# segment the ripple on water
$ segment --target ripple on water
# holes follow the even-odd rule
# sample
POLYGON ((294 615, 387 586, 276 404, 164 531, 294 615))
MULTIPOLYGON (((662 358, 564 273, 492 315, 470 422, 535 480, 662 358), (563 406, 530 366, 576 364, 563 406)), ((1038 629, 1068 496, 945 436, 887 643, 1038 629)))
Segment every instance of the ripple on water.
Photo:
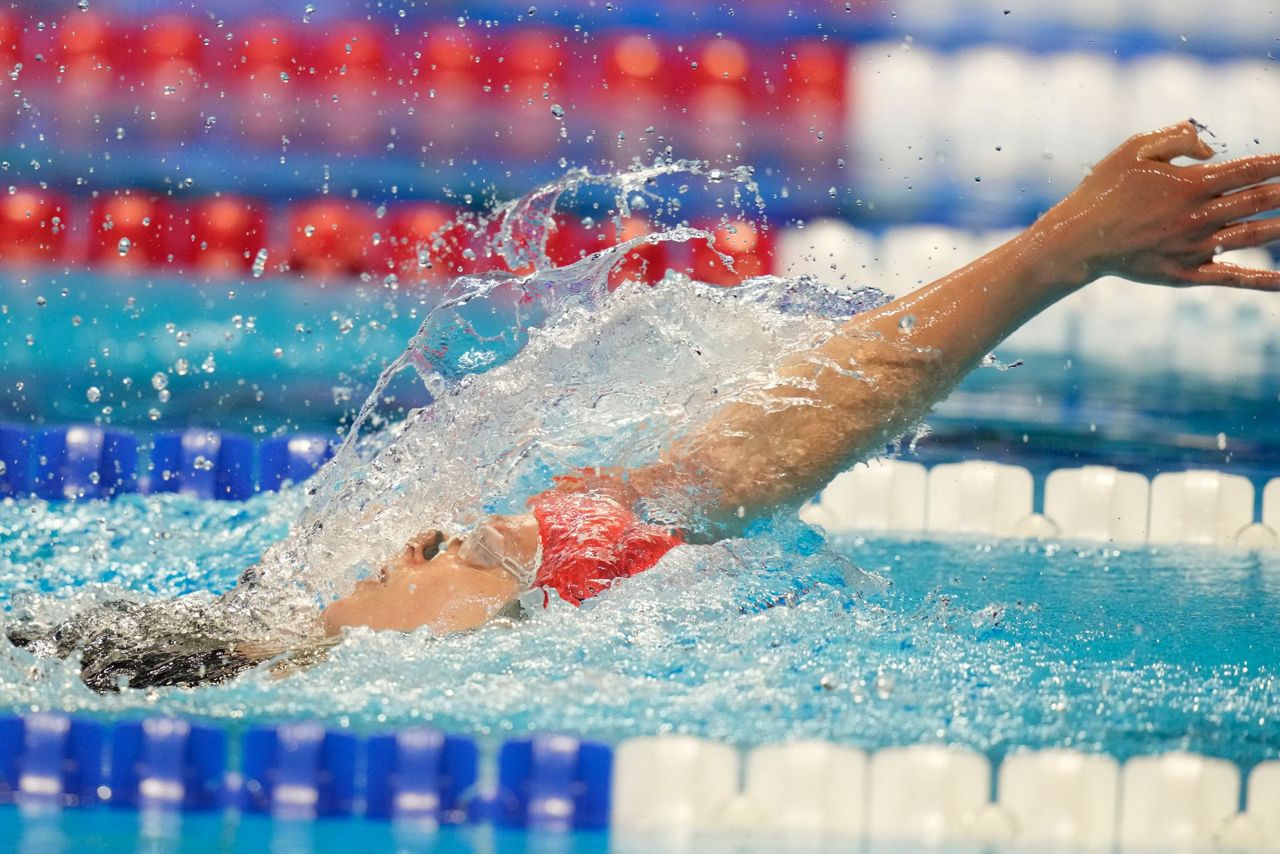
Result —
MULTIPOLYGON (((358 631, 315 668, 281 679, 258 671, 227 685, 98 696, 80 685, 73 662, 39 661, 11 649, 0 660, 0 701, 9 708, 54 707, 101 713, 177 713, 243 724, 304 716, 365 730, 420 721, 485 737, 557 729, 611 740, 644 733, 687 732, 745 744, 812 736, 870 747, 942 739, 998 754, 1013 746, 1066 745, 1127 755, 1174 748, 1194 749, 1248 763, 1277 755, 1280 652, 1280 559, 1211 549, 1117 551, 1006 543, 879 539, 828 544, 797 522, 760 525, 750 536, 716 545, 679 547, 656 568, 577 609, 561 603, 523 623, 447 638, 358 631)), ((9 605, 56 586, 61 598, 38 597, 34 604, 52 612, 123 590, 137 596, 166 596, 207 585, 226 587, 259 550, 279 537, 301 497, 289 491, 278 501, 266 496, 238 505, 160 496, 51 509, 39 502, 6 503, 0 510, 0 595, 9 605), (154 573, 160 554, 179 556, 174 573, 154 573)))

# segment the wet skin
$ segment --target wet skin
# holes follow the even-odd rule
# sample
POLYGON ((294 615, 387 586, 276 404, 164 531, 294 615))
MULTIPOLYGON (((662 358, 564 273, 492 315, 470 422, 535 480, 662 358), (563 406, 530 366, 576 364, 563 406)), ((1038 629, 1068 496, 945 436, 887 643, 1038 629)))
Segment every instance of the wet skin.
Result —
MULTIPOLYGON (((1222 251, 1264 245, 1280 238, 1280 218, 1253 220, 1253 216, 1280 208, 1280 185, 1265 182, 1280 176, 1280 155, 1255 156, 1216 164, 1175 165, 1176 158, 1207 160, 1214 154, 1190 121, 1131 138, 1101 161, 1073 192, 1019 236, 956 272, 876 310, 855 317, 812 352, 792 354, 778 364, 770 402, 730 402, 650 465, 626 474, 625 501, 693 486, 714 497, 706 509, 711 517, 746 519, 784 503, 802 501, 856 460, 872 454, 918 421, 1002 340, 1036 314, 1099 277, 1113 275, 1164 286, 1198 285, 1280 291, 1280 272, 1249 269, 1213 260, 1222 251)), ((479 626, 519 592, 520 583, 501 569, 476 566, 456 545, 430 560, 411 552, 385 569, 385 579, 366 582, 324 611, 324 628, 329 635, 353 625, 406 631, 425 626, 442 633, 479 626)), ((527 517, 510 517, 523 520, 505 549, 532 564, 538 535, 527 517)), ((605 476, 577 484, 580 488, 619 487, 621 477, 605 476)))
POLYGON ((486 549, 466 549, 463 541, 456 540, 435 552, 435 531, 429 532, 408 545, 403 555, 383 566, 376 576, 358 582, 353 592, 329 605, 321 615, 326 636, 338 635, 345 627, 365 626, 374 630, 412 631, 424 627, 439 635, 468 630, 485 623, 512 601, 525 587, 493 557, 496 551, 524 566, 531 566, 537 549, 537 530, 531 516, 493 517, 487 523, 494 533, 486 541, 486 549))

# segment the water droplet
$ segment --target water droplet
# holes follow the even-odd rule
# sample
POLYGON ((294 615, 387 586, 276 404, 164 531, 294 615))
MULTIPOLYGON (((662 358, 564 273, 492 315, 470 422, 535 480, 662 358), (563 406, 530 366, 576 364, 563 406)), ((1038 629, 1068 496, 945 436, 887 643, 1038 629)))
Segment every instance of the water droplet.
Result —
POLYGON ((254 278, 260 278, 264 273, 268 256, 268 252, 266 248, 260 248, 257 252, 254 259, 252 267, 252 274, 254 278))
POLYGON ((304 227, 303 232, 305 237, 309 238, 313 236, 316 230, 315 226, 309 224, 304 227))
POLYGON ((310 23, 312 17, 315 13, 317 11, 315 5, 311 3, 307 3, 304 7, 303 12, 303 23, 310 23))
POLYGON ((180 376, 186 376, 189 371, 190 367, 188 360, 185 358, 180 358, 176 360, 174 367, 176 373, 180 376))
POLYGON ((838 194, 838 190, 835 186, 831 186, 828 190, 828 195, 832 198, 837 198, 838 194))
POLYGON ((274 357, 278 358, 282 358, 284 354, 284 350, 280 347, 276 347, 273 351, 274 357))
POLYGON ((707 180, 714 183, 718 183, 724 180, 725 174, 723 170, 718 168, 715 168, 708 171, 707 176, 707 180))
POLYGON ((77 8, 81 11, 88 11, 90 7, 90 3, 89 0, 77 0, 77 8))
POLYGON ((564 118, 565 114, 565 110, 560 104, 553 104, 550 109, 551 114, 555 119, 560 120, 564 118))
POLYGON ((117 140, 123 140, 125 137, 125 129, 122 127, 117 127, 115 131, 115 136, 117 140))
POLYGON ((43 296, 38 296, 36 299, 36 304, 40 307, 44 307, 47 303, 47 299, 43 296))
POLYGON ((158 391, 164 390, 167 386, 168 382, 167 375, 163 372, 156 372, 151 379, 151 384, 154 389, 158 391))
POLYGON ((100 401, 101 397, 101 390, 95 386, 90 386, 86 392, 86 399, 91 403, 96 403, 100 401))
POLYGON ((203 362, 201 368, 204 373, 214 373, 216 370, 216 362, 213 354, 209 354, 203 362))
POLYGON ((204 124, 206 131, 212 129, 216 123, 217 119, 215 115, 211 115, 206 118, 204 124))
POLYGON ((915 328, 917 321, 915 316, 911 314, 906 314, 901 317, 898 324, 899 329, 904 332, 909 332, 915 328))
POLYGON ((121 237, 117 245, 118 254, 122 257, 127 256, 132 246, 131 240, 127 237, 121 237))
POLYGON ((285 83, 288 83, 290 79, 289 74, 285 71, 280 71, 280 80, 285 83))

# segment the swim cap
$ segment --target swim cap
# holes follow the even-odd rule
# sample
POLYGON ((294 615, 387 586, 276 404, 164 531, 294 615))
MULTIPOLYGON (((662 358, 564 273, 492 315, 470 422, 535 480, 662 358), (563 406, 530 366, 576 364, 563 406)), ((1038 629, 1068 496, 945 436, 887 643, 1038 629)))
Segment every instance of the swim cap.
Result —
POLYGON ((617 578, 635 575, 652 567, 669 550, 684 541, 679 533, 639 521, 632 511, 613 498, 595 494, 549 491, 532 499, 530 505, 538 525, 542 551, 542 559, 534 581, 535 586, 555 590, 563 599, 576 605, 608 588, 617 578))

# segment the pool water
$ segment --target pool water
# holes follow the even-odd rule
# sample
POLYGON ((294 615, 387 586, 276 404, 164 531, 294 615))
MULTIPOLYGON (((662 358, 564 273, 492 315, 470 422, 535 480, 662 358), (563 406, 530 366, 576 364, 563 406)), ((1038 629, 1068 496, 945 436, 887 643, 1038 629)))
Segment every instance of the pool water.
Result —
MULTIPOLYGON (((969 746, 997 759, 1013 747, 1067 746, 1124 757, 1181 748, 1230 759, 1245 767, 1280 754, 1280 555, 1208 548, 1115 548, 1055 542, 877 538, 828 541, 797 521, 775 520, 736 540, 674 549, 658 566, 578 608, 554 606, 524 623, 445 638, 356 631, 323 663, 282 680, 257 671, 223 686, 95 695, 79 683, 74 662, 39 660, 13 649, 0 658, 0 703, 9 709, 56 708, 108 717, 177 714, 239 726, 307 717, 365 732, 418 722, 491 740, 548 729, 611 741, 642 734, 684 732, 744 745, 811 737, 870 748, 930 741, 969 746)), ((0 508, 0 596, 6 611, 30 609, 52 619, 94 599, 121 594, 146 598, 228 587, 265 546, 282 535, 302 499, 295 489, 237 505, 167 495, 56 507, 36 501, 5 502, 0 508)))
MULTIPOLYGON (((557 600, 525 621, 448 637, 353 630, 325 661, 281 679, 263 667, 223 685, 93 694, 79 680, 76 660, 39 659, 0 643, 0 706, 17 711, 56 709, 108 720, 172 714, 240 731, 255 725, 305 718, 363 734, 421 724, 476 738, 485 749, 522 734, 551 731, 611 742, 649 734, 685 733, 743 746, 813 737, 869 749, 931 741, 972 748, 998 761, 1012 748, 1065 747, 1124 758, 1180 748, 1231 760, 1244 769, 1280 753, 1276 679, 1280 668, 1280 555, 1210 549, 1083 546, 1071 543, 949 538, 829 539, 798 521, 791 507, 718 544, 678 546, 653 569, 576 608, 557 600)), ((268 631, 295 629, 317 602, 340 594, 428 524, 466 531, 476 512, 511 512, 558 474, 586 464, 642 465, 727 400, 749 400, 778 358, 808 349, 849 316, 884 300, 879 291, 829 290, 814 280, 762 278, 726 291, 671 276, 652 288, 635 282, 610 292, 606 256, 527 277, 462 277, 443 294, 404 296, 371 306, 368 295, 317 298, 296 322, 271 291, 254 291, 233 309, 218 294, 201 292, 202 310, 235 314, 189 330, 117 306, 108 326, 129 363, 104 369, 77 341, 64 361, 86 363, 45 413, 136 424, 209 414, 217 425, 262 432, 349 417, 372 386, 348 442, 315 482, 235 504, 164 494, 56 505, 25 499, 0 502, 0 605, 6 620, 29 616, 53 623, 109 598, 157 599, 228 590, 248 566, 263 561, 261 592, 284 596, 262 608, 268 631), (333 399, 319 419, 296 415, 288 401, 317 401, 316 388, 333 399), (88 410, 76 399, 79 382, 94 382, 88 410), (261 311, 251 330, 244 305, 261 311)), ((1001 462, 1025 461, 1040 473, 1086 451, 1086 462, 1182 466, 1181 450, 1153 458, 1144 421, 1104 420, 1104 443, 1081 444, 1081 423, 1106 406, 1076 396, 1074 375, 1055 391, 1058 410, 1011 441, 1027 419, 992 419, 1001 462)), ((304 827, 248 821, 181 832, 216 847, 359 847, 362 821, 304 827)), ((66 839, 135 837, 134 818, 98 811, 66 818, 75 828, 23 818, 18 832, 34 851, 66 839)), ((124 292, 74 283, 38 331, 45 336, 124 292)), ((942 422, 965 423, 984 387, 1009 373, 987 371, 943 407, 942 422)), ((1273 448, 1264 428, 1242 422, 1236 439, 1198 450, 1230 460, 1242 441, 1273 448)), ((1040 408, 1044 365, 1010 386, 1040 408)), ((55 370, 59 359, 13 341, 29 369, 55 370)), ((418 841, 447 849, 473 847, 469 829, 418 841)), ((601 838, 572 837, 550 847, 599 846, 601 838)), ((673 523, 698 537, 696 508, 673 523)), ((1134 408, 1144 418, 1161 396, 1149 395, 1134 408)), ((698 237, 683 227, 665 235, 673 243, 698 237)), ((558 182, 516 204, 560 192, 558 182)), ((515 834, 513 847, 542 844, 515 834)))
POLYGON ((445 827, 429 833, 372 820, 326 819, 303 823, 278 822, 263 816, 241 816, 229 821, 220 814, 149 817, 131 811, 103 808, 42 815, 23 815, 15 806, 0 807, 0 836, 20 852, 104 851, 109 852, 261 852, 267 850, 281 854, 319 854, 357 851, 448 852, 541 850, 584 854, 610 850, 605 833, 576 832, 570 836, 538 836, 517 831, 472 827, 445 827))

